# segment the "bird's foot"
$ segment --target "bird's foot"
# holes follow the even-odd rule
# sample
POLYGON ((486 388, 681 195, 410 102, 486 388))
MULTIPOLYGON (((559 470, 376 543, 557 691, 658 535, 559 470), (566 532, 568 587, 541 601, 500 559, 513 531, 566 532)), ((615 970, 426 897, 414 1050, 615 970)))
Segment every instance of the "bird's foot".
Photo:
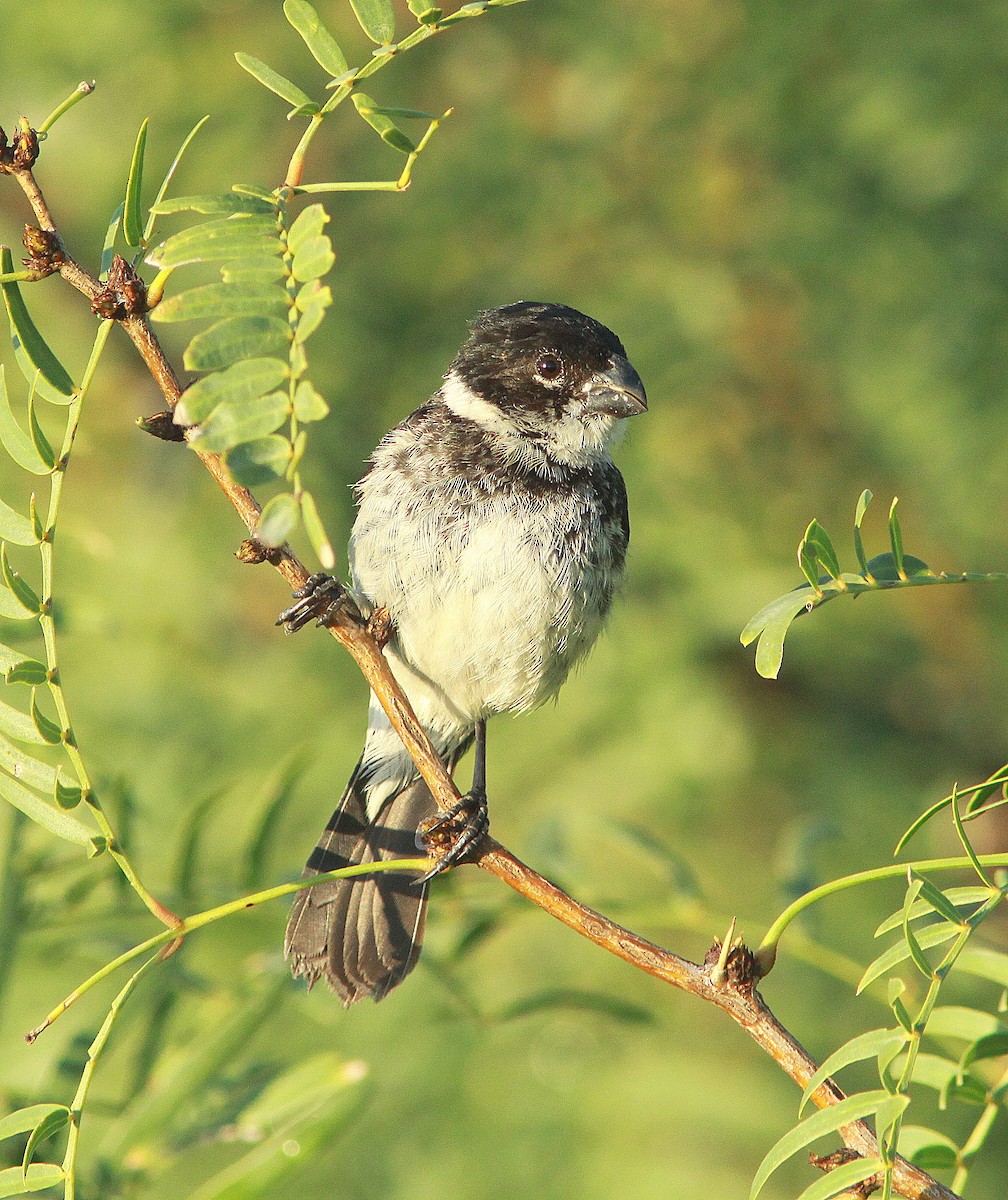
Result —
POLYGON ((295 633, 313 620, 322 627, 331 621, 348 598, 346 590, 336 578, 325 573, 317 573, 310 576, 304 586, 292 592, 295 602, 281 613, 274 624, 284 626, 286 633, 295 633))
POLYGON ((417 885, 425 884, 437 875, 467 860, 473 850, 489 831, 489 817, 486 793, 481 790, 473 789, 459 800, 452 808, 443 814, 422 823, 417 835, 418 847, 437 856, 437 863, 426 875, 416 881, 417 885))

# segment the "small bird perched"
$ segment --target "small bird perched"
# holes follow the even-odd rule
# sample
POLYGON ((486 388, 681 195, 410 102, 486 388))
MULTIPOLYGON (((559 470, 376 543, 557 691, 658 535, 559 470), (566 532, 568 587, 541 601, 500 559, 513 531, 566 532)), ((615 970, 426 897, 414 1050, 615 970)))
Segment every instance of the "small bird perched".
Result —
MULTIPOLYGON (((295 976, 325 980, 347 1005, 367 995, 379 1000, 409 972, 421 951, 429 877, 463 859, 488 829, 485 787, 485 720, 496 713, 527 711, 555 695, 572 668, 596 642, 623 570, 629 530, 625 484, 609 453, 626 419, 647 409, 645 390, 619 339, 606 326, 563 304, 520 302, 481 313, 436 394, 383 438, 356 488, 358 511, 349 546, 352 594, 364 612, 386 612, 392 628, 383 653, 449 771, 476 739, 473 786, 457 810, 434 821, 434 800, 373 694, 363 754, 306 868, 306 875, 349 865, 415 854, 418 830, 451 832, 455 843, 426 878, 390 872, 320 884, 297 894, 284 943, 295 976)), ((343 592, 335 579, 315 575, 278 620, 291 632, 328 613, 343 592)))

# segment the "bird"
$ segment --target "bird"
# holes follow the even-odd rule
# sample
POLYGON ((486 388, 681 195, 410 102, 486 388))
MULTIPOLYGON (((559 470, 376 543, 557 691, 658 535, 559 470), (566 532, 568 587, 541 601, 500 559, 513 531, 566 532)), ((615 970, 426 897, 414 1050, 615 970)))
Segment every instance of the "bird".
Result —
POLYGON ((382 652, 449 772, 475 741, 472 787, 454 811, 439 816, 430 792, 372 693, 363 753, 304 871, 307 877, 348 865, 414 855, 439 828, 455 842, 426 876, 392 871, 321 883, 298 892, 288 923, 284 948, 293 974, 312 986, 322 977, 346 1006, 367 996, 380 1001, 416 964, 422 943, 429 883, 432 876, 472 855, 489 826, 486 792, 486 719, 497 714, 528 712, 552 698, 595 642, 610 610, 624 567, 629 538, 627 492, 611 452, 630 418, 647 410, 646 391, 619 338, 602 323, 564 304, 523 300, 479 313, 436 394, 383 437, 355 489, 357 511, 349 543, 350 587, 323 573, 313 575, 276 622, 291 632, 327 616, 349 594, 364 615, 381 614, 389 634, 382 652))

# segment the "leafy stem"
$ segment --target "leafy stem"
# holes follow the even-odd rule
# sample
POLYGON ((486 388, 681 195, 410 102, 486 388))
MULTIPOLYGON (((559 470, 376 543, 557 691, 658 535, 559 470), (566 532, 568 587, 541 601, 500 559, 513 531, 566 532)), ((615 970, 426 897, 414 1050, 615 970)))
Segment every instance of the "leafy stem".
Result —
POLYGON ((935 572, 922 560, 904 552, 902 532, 897 514, 897 499, 892 500, 888 521, 890 551, 867 561, 861 537, 861 525, 873 494, 865 489, 858 500, 854 525, 854 543, 861 574, 842 571, 831 538, 817 520, 811 521, 797 549, 798 563, 807 581, 764 606, 746 625, 739 636, 743 646, 757 642, 755 665, 758 673, 765 678, 776 678, 781 668, 785 639, 795 619, 842 595, 854 598, 865 593, 931 585, 988 582, 1008 582, 1008 572, 935 572))
MULTIPOLYGON (((787 927, 803 912, 819 901, 848 889, 879 881, 906 877, 908 869, 919 873, 967 869, 973 867, 973 860, 969 857, 960 856, 916 861, 908 864, 893 864, 857 872, 825 883, 798 898, 781 913, 769 928, 755 953, 758 968, 763 976, 772 968, 780 940, 787 927)), ((1008 854, 991 854, 978 857, 982 865, 993 867, 1008 867, 1008 854)), ((1001 897, 1003 893, 998 891, 996 896, 1001 897)))
POLYGON ((83 404, 91 385, 114 322, 106 319, 100 325, 78 390, 68 408, 67 421, 62 444, 52 473, 48 513, 45 520, 40 547, 42 574, 42 609, 39 619, 46 652, 47 682, 58 717, 62 745, 76 773, 82 799, 88 806, 104 836, 104 846, 134 890, 153 914, 166 925, 173 926, 179 919, 156 899, 143 884, 125 853, 118 844, 114 830, 96 795, 84 760, 72 731, 70 716, 58 670, 55 621, 53 614, 54 579, 54 538, 68 463, 78 428, 83 404))
POLYGON ((177 924, 143 941, 107 963, 76 988, 54 1009, 49 1013, 41 1024, 24 1036, 30 1044, 82 996, 122 967, 149 952, 156 951, 196 930, 221 919, 329 880, 356 877, 384 871, 407 871, 426 872, 431 866, 429 858, 387 860, 342 868, 291 883, 279 885, 247 895, 182 919, 176 918, 177 924))

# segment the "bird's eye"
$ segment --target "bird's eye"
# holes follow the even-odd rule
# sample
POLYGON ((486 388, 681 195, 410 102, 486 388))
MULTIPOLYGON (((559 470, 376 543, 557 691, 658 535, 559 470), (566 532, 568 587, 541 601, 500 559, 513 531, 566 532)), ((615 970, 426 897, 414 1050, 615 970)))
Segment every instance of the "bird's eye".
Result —
POLYGON ((548 382, 553 382, 560 378, 562 371, 562 365, 559 359, 554 355, 544 355, 537 360, 536 367, 536 372, 543 381, 548 382))

